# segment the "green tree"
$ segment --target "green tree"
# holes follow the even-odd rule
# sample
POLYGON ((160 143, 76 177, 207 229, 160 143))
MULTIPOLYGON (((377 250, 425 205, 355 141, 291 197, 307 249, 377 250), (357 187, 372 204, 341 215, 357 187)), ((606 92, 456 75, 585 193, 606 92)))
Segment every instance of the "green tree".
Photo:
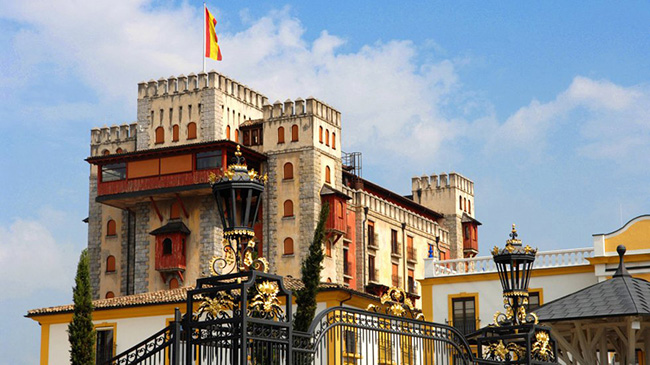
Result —
POLYGON ((71 365, 91 365, 95 363, 95 332, 92 320, 92 291, 89 273, 89 261, 87 249, 84 249, 80 256, 75 279, 75 286, 73 290, 74 312, 70 323, 68 327, 68 336, 71 348, 70 353, 71 365))
POLYGON ((308 256, 303 260, 301 270, 304 287, 296 292, 296 296, 297 310, 294 319, 294 329, 300 331, 307 331, 312 322, 316 312, 317 305, 316 298, 320 281, 320 277, 324 256, 322 244, 325 234, 325 225, 329 212, 329 205, 326 203, 322 205, 317 226, 315 230, 313 240, 310 245, 308 256))

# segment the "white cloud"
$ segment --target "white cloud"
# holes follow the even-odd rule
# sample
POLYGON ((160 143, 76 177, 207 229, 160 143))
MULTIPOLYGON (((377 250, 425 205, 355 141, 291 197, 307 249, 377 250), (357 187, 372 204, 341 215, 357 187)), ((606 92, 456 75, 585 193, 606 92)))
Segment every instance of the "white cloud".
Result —
MULTIPOLYGON (((27 296, 40 289, 71 290, 79 252, 74 252, 71 245, 57 242, 48 228, 41 221, 17 219, 9 226, 0 225, 0 275, 2 279, 4 292, 1 300, 7 300, 27 296)), ((55 216, 55 221, 60 221, 55 216)))
POLYGON ((570 144, 577 154, 588 157, 631 162, 648 161, 648 154, 650 147, 650 113, 646 107, 650 101, 650 88, 644 85, 626 87, 615 84, 607 80, 594 80, 586 77, 576 76, 566 90, 558 94, 554 100, 545 103, 535 100, 513 113, 504 123, 494 130, 488 142, 488 148, 492 150, 508 150, 514 148, 538 155, 547 151, 551 144, 555 143, 554 147, 564 147, 553 141, 553 133, 559 129, 569 130, 577 127, 578 135, 570 144))

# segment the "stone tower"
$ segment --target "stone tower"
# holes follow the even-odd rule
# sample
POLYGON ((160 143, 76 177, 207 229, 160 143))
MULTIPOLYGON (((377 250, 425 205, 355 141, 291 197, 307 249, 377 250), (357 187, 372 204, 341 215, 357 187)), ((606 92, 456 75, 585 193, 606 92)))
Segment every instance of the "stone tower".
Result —
POLYGON ((448 174, 444 174, 418 177, 412 177, 412 192, 414 201, 438 212, 444 214, 444 226, 449 232, 450 255, 446 259, 453 259, 474 256, 477 252, 477 248, 467 244, 472 241, 472 234, 476 242, 476 226, 481 224, 474 219, 475 214, 474 195, 474 183, 470 180, 457 173, 453 172, 448 174), (464 226, 468 226, 466 233, 464 226))

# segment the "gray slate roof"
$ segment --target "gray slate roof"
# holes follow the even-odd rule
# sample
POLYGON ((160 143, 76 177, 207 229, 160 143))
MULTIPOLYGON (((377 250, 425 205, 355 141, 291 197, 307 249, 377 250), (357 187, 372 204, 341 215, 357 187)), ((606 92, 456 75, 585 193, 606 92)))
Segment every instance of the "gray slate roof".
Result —
POLYGON ((650 282, 640 278, 634 278, 626 271, 622 258, 625 248, 618 252, 622 259, 619 267, 613 278, 593 285, 548 303, 539 308, 535 312, 538 316, 540 321, 557 321, 581 319, 639 315, 644 316, 650 316, 650 282))

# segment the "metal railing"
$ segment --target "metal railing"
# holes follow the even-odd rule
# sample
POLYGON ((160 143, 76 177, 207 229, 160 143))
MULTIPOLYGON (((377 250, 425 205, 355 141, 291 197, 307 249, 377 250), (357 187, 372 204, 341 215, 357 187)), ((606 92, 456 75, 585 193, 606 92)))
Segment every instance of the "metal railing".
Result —
MULTIPOLYGON (((425 270, 425 277, 431 277, 450 276, 485 273, 498 272, 492 256, 483 256, 479 257, 447 260, 425 259, 426 263, 425 270)), ((585 265, 589 264, 588 258, 594 257, 594 251, 593 247, 573 249, 558 250, 538 252, 536 258, 534 265, 534 269, 585 265)))
POLYGON ((407 246, 407 260, 409 261, 416 262, 417 260, 417 248, 413 247, 407 246))

